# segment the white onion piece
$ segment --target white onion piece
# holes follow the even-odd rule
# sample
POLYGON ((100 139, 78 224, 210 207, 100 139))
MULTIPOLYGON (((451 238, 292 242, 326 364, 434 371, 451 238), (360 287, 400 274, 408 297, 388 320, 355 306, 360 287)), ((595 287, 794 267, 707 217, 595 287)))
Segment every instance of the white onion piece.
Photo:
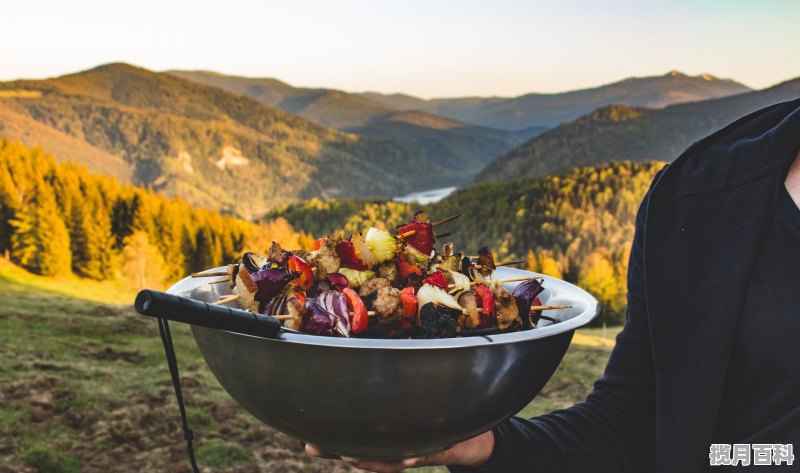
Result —
POLYGON ((418 316, 421 309, 424 305, 432 302, 435 304, 443 305, 461 312, 463 309, 458 303, 455 298, 440 288, 430 284, 423 284, 417 293, 418 307, 418 316))
POLYGON ((453 290, 455 293, 469 291, 471 288, 471 282, 469 278, 465 275, 459 272, 449 270, 445 270, 449 273, 453 280, 454 288, 453 290))

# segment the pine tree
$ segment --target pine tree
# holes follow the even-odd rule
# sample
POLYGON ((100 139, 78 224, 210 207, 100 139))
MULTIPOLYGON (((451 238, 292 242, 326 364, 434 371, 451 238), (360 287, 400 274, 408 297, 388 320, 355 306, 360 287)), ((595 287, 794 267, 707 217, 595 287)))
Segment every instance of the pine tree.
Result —
POLYGON ((69 274, 71 270, 71 258, 69 232, 60 214, 60 210, 53 196, 45 186, 41 186, 32 207, 26 208, 19 212, 11 222, 15 232, 12 238, 12 258, 31 271, 41 275, 52 275, 69 274))

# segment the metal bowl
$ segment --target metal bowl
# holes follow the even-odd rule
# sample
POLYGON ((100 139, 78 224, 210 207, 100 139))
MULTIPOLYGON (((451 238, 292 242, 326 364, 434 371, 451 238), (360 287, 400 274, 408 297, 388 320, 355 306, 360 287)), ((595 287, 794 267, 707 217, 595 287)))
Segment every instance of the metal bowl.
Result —
MULTIPOLYGON (((284 332, 276 339, 265 339, 192 325, 193 335, 208 365, 224 389, 250 413, 273 428, 334 454, 360 458, 394 459, 433 453, 490 429, 517 412, 532 400, 549 379, 565 354, 575 329, 590 322, 602 312, 598 301, 585 291, 564 281, 535 273, 502 267, 493 274, 495 278, 534 276, 544 278, 544 292, 538 296, 545 305, 572 305, 570 309, 550 310, 547 314, 558 322, 544 322, 534 330, 477 337, 425 340, 346 339, 284 332)), ((225 284, 210 285, 202 278, 185 278, 167 292, 209 302, 231 292, 225 284)), ((519 283, 506 283, 509 290, 519 283)))

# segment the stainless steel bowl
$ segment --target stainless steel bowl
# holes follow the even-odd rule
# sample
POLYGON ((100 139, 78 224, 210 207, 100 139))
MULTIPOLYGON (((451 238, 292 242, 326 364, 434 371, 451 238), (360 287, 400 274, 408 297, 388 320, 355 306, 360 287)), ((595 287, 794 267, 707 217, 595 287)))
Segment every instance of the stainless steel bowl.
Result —
MULTIPOLYGON (((544 304, 569 305, 573 308, 547 311, 558 323, 544 323, 535 330, 478 337, 426 340, 343 339, 284 332, 276 339, 265 339, 192 325, 193 335, 208 365, 224 389, 250 413, 273 428, 335 454, 360 458, 401 458, 437 452, 489 429, 516 413, 534 398, 552 375, 565 353, 575 330, 597 317, 601 311, 598 301, 585 291, 564 281, 535 273, 502 267, 495 272, 494 278, 526 276, 543 277, 545 290, 539 297, 544 304)), ((185 278, 167 292, 210 302, 231 291, 226 285, 210 285, 202 278, 185 278)), ((506 288, 511 289, 518 283, 509 283, 506 288)))

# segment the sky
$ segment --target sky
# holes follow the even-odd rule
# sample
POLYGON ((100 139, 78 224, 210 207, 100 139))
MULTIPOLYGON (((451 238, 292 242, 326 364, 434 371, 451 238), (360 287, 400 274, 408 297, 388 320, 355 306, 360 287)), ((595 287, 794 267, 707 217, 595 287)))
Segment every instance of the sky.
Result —
POLYGON ((402 92, 426 98, 465 96, 513 96, 531 92, 556 92, 600 85, 633 76, 662 75, 674 69, 692 75, 710 73, 718 77, 731 78, 758 89, 800 76, 797 52, 800 47, 800 1, 791 0, 553 1, 387 0, 267 1, 247 0, 205 1, 140 0, 133 2, 98 0, 29 0, 4 3, 0 34, 0 80, 52 77, 110 62, 127 62, 158 71, 170 69, 203 69, 244 76, 277 78, 296 86, 325 87, 353 91, 402 92))

